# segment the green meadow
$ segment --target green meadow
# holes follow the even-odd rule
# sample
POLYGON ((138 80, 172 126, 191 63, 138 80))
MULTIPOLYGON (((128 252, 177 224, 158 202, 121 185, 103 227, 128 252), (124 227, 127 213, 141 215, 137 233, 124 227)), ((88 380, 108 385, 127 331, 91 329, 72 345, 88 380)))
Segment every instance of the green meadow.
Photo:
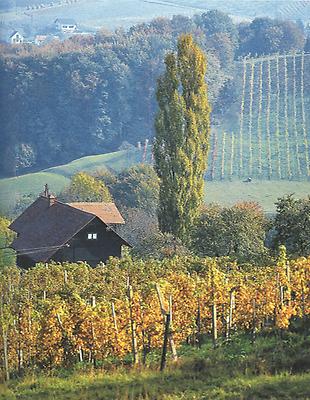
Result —
MULTIPOLYGON (((101 170, 108 170, 117 172, 137 164, 143 162, 143 150, 131 150, 91 156, 81 158, 64 165, 50 168, 42 171, 0 180, 0 211, 4 214, 10 213, 17 201, 29 195, 34 197, 43 191, 44 184, 48 183, 51 190, 57 194, 70 182, 70 177, 79 171, 94 172, 101 170)), ((247 183, 239 179, 235 178, 232 180, 224 180, 206 181, 205 190, 205 201, 208 203, 219 203, 225 205, 230 205, 240 201, 254 201, 260 203, 266 212, 273 212, 275 209, 274 203, 280 197, 287 194, 293 194, 297 197, 304 198, 308 196, 310 192, 310 182, 305 180, 301 181, 277 180, 263 180, 253 179, 252 183, 247 183)), ((147 154, 146 162, 150 162, 150 153, 147 154)))

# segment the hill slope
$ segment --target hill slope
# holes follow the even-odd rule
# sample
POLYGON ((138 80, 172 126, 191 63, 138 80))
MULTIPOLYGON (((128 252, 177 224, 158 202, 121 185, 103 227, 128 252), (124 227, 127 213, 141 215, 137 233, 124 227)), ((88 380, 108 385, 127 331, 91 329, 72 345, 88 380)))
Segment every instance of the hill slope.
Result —
MULTIPOLYGON (((34 196, 42 192, 45 183, 48 183, 53 192, 58 193, 68 184, 71 176, 79 171, 84 171, 93 172, 97 170, 110 170, 118 172, 124 169, 144 161, 150 163, 150 154, 143 156, 143 150, 134 149, 127 151, 122 151, 106 154, 85 157, 71 162, 67 164, 47 169, 40 172, 25 175, 13 178, 0 179, 0 212, 4 214, 8 213, 14 208, 17 201, 30 194, 34 196)), ((250 183, 246 183, 238 179, 230 181, 207 181, 205 190, 207 203, 217 202, 224 205, 228 205, 233 204, 238 201, 256 201, 260 203, 266 212, 274 212, 274 202, 280 197, 286 194, 294 193, 298 197, 303 198, 310 194, 310 182, 305 181, 269 180, 254 180, 250 183)))

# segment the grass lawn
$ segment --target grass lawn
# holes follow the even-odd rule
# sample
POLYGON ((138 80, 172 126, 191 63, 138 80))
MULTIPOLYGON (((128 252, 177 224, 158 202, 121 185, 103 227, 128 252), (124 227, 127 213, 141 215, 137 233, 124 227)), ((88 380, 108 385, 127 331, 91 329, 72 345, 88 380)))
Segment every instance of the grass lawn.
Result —
POLYGON ((205 189, 205 199, 208 204, 214 202, 226 205, 231 205, 240 201, 254 201, 259 203, 267 213, 276 211, 275 210, 274 202, 281 196, 294 193, 297 198, 304 198, 310 195, 310 182, 294 181, 255 181, 255 180, 250 183, 246 183, 242 181, 220 181, 206 182, 205 189))
POLYGON ((50 377, 28 377, 20 382, 15 382, 7 386, 2 385, 0 392, 0 400, 7 400, 20 399, 27 400, 70 400, 127 400, 131 399, 166 400, 203 400, 246 399, 251 400, 266 399, 293 399, 304 400, 310 398, 310 373, 295 375, 283 374, 275 376, 264 375, 252 377, 224 378, 208 378, 203 373, 185 372, 178 369, 164 373, 156 372, 130 372, 126 374, 119 373, 91 374, 86 375, 80 374, 75 374, 68 378, 50 377))
POLYGON ((59 192, 64 186, 70 182, 69 179, 64 176, 47 172, 39 172, 37 173, 29 174, 17 177, 12 178, 0 179, 0 212, 6 214, 11 208, 15 206, 16 201, 26 195, 31 194, 37 195, 44 190, 44 184, 47 183, 52 187, 55 192, 59 192))
POLYGON ((258 336, 253 345, 250 336, 244 334, 233 336, 231 342, 221 342, 215 350, 212 345, 212 340, 208 338, 201 348, 185 345, 178 349, 179 359, 176 363, 169 361, 167 370, 163 373, 159 372, 160 351, 151 352, 148 356, 147 367, 130 368, 129 358, 125 364, 114 364, 115 360, 109 360, 103 369, 93 369, 88 365, 79 364, 72 370, 65 368, 48 372, 30 373, 23 378, 13 380, 0 386, 0 400, 13 400, 17 399, 30 400, 130 400, 203 400, 246 399, 250 400, 267 399, 290 399, 303 400, 310 399, 310 382, 309 343, 310 337, 306 335, 286 332, 283 337, 276 335, 258 336))

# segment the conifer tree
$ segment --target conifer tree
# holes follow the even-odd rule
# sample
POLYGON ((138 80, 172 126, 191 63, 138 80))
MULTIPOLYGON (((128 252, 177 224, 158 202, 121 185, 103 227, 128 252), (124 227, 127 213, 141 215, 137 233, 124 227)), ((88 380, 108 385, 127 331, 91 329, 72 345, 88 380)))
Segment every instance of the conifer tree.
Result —
POLYGON ((157 97, 159 108, 155 123, 156 135, 154 149, 155 165, 156 171, 160 179, 160 190, 158 216, 160 229, 164 232, 169 232, 180 238, 185 240, 199 212, 199 208, 203 201, 204 191, 204 175, 207 167, 208 143, 210 128, 210 109, 207 96, 207 86, 205 82, 206 66, 206 60, 202 51, 193 41, 191 35, 182 35, 178 41, 177 54, 170 53, 165 57, 166 71, 158 80, 157 97))

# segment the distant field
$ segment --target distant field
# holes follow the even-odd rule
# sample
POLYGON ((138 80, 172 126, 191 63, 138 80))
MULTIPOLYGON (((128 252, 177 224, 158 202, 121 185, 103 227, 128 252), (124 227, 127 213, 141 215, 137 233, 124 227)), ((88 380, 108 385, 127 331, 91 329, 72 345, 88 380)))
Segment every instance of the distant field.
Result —
POLYGON ((211 182, 206 182, 205 191, 205 199, 207 203, 219 203, 225 205, 231 205, 237 202, 244 201, 254 201, 259 203, 267 213, 271 213, 275 211, 274 203, 278 198, 288 194, 293 194, 299 198, 305 198, 310 195, 310 182, 286 181, 265 181, 253 181, 250 183, 246 183, 242 181, 233 181, 229 182, 225 181, 211 182))
MULTIPOLYGON (((58 193, 67 185, 71 176, 79 171, 84 171, 93 172, 97 170, 112 170, 117 172, 136 164, 143 162, 143 150, 137 150, 123 151, 106 154, 85 157, 71 162, 67 164, 55 167, 36 173, 28 174, 14 178, 0 179, 0 212, 6 214, 10 212, 18 200, 24 196, 30 194, 35 196, 43 191, 44 184, 48 183, 52 192, 58 193)), ((254 180, 250 183, 246 183, 239 179, 235 179, 231 181, 207 181, 205 190, 207 203, 219 203, 225 205, 230 205, 240 201, 255 201, 261 204, 266 212, 274 212, 274 202, 280 197, 286 194, 294 193, 297 197, 304 198, 310 195, 310 182, 304 181, 272 180, 254 180)), ((150 153, 147 154, 146 162, 150 162, 150 153)))
POLYGON ((56 7, 27 11, 28 16, 24 13, 26 9, 19 9, 4 13, 0 13, 0 18, 9 24, 29 24, 32 17, 33 26, 41 28, 52 24, 56 18, 74 18, 80 26, 96 29, 103 27, 110 29, 114 29, 121 26, 127 28, 135 24, 150 20, 156 17, 162 16, 171 17, 176 14, 181 14, 190 16, 200 11, 199 9, 188 7, 178 6, 174 4, 169 5, 162 1, 124 0, 81 0, 76 3, 70 4, 65 4, 56 7))
MULTIPOLYGON (((56 18, 67 17, 74 18, 80 26, 95 29, 102 27, 113 29, 120 26, 127 28, 135 24, 150 20, 156 17, 163 16, 171 18, 175 13, 189 16, 212 9, 219 9, 230 14, 237 21, 251 19, 255 17, 267 16, 275 18, 302 19, 306 21, 310 18, 310 3, 293 0, 289 1, 279 0, 231 0, 227 2, 220 0, 211 0, 207 2, 202 0, 80 0, 74 3, 68 4, 64 2, 54 1, 54 6, 30 10, 23 8, 15 8, 7 12, 0 13, 0 19, 13 28, 17 28, 23 25, 28 25, 37 30, 52 24, 56 18)), ((29 2, 32 6, 41 4, 40 0, 34 0, 29 2)))

